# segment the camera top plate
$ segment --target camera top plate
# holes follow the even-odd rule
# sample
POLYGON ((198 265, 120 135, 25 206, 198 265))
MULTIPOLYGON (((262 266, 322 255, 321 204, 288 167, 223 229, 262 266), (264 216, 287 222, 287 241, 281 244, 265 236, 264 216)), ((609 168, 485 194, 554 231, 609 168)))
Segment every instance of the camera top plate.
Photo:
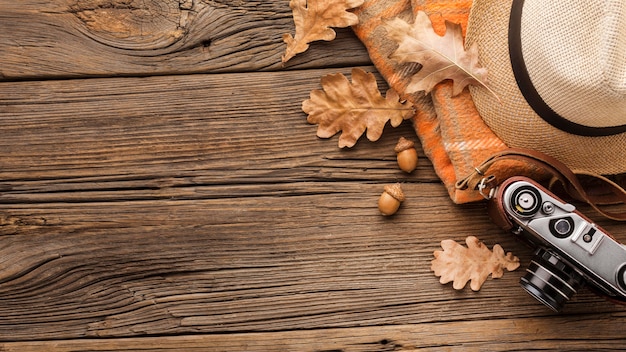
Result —
POLYGON ((498 187, 494 199, 499 218, 496 222, 502 224, 505 217, 504 227, 538 247, 543 247, 557 258, 570 266, 581 274, 585 280, 611 298, 626 302, 626 247, 617 242, 609 233, 583 215, 572 205, 564 201, 531 179, 523 177, 514 177, 505 181, 498 187))

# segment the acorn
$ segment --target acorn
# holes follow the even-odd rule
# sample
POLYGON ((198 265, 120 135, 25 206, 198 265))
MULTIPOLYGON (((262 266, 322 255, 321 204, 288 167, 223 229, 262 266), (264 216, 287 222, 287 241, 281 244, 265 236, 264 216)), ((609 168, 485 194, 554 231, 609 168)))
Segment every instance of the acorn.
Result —
POLYGON ((392 214, 396 213, 401 203, 406 199, 399 183, 391 185, 387 185, 384 187, 384 191, 381 195, 378 202, 378 208, 382 215, 387 216, 394 215, 392 214))
POLYGON ((416 169, 418 162, 418 154, 415 148, 415 144, 414 142, 403 137, 400 137, 394 149, 397 154, 397 162, 400 169, 407 173, 410 173, 416 169))

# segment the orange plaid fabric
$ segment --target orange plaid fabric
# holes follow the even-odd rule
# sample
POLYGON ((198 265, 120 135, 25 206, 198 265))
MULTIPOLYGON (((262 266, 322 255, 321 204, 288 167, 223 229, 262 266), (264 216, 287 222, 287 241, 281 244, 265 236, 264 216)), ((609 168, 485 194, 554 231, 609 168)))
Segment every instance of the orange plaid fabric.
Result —
MULTIPOLYGON (((372 61, 389 85, 414 104, 417 111, 412 121, 425 153, 433 163, 435 170, 447 189, 454 203, 464 203, 484 199, 475 190, 456 190, 455 183, 472 172, 475 166, 491 155, 508 147, 485 125, 476 110, 468 90, 455 97, 451 97, 452 83, 447 81, 441 82, 428 96, 421 92, 410 94, 403 94, 411 76, 418 71, 421 66, 417 64, 411 65, 399 64, 388 58, 397 46, 387 36, 382 24, 384 20, 398 16, 412 23, 416 11, 425 11, 430 17, 436 32, 442 36, 445 31, 445 20, 461 24, 464 35, 472 0, 368 0, 354 12, 359 16, 360 23, 353 30, 367 48, 372 61)), ((515 166, 518 172, 520 165, 498 164, 498 168, 507 168, 515 166)), ((494 174, 502 174, 495 169, 494 174)))

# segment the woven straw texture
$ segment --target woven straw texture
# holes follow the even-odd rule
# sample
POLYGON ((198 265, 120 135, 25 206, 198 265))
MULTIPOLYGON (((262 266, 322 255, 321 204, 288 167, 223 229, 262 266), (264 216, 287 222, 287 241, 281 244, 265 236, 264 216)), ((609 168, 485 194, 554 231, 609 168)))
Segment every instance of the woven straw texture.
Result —
MULTIPOLYGON (((530 77, 537 90, 548 104, 568 120, 594 127, 626 124, 626 26, 624 14, 626 4, 621 0, 614 1, 598 0, 555 0, 553 3, 525 1, 522 18, 522 46, 530 77), (585 11, 575 11, 576 5, 585 11)), ((493 0, 475 0, 473 6, 467 33, 467 44, 478 43, 481 62, 489 70, 491 87, 501 99, 502 104, 484 89, 474 87, 470 89, 476 106, 485 122, 509 146, 539 150, 560 160, 574 171, 608 175, 626 173, 626 133, 601 137, 591 137, 574 135, 555 128, 536 115, 529 106, 516 85, 509 59, 508 44, 508 32, 511 1, 493 0)))
POLYGON ((588 126, 596 127, 622 125, 626 123, 626 3, 622 0, 562 0, 543 3, 530 1, 525 2, 522 20, 522 43, 526 65, 535 87, 548 105, 558 113, 571 121, 588 126), (585 11, 571 11, 570 8, 583 8, 585 11))

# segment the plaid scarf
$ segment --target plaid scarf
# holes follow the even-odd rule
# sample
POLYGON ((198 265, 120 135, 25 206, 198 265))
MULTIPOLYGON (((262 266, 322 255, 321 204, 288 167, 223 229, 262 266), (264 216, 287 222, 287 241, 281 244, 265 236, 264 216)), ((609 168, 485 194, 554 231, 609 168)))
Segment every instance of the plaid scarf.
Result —
MULTIPOLYGON (((507 148, 503 141, 498 138, 482 120, 475 107, 468 89, 452 98, 452 82, 445 81, 437 85, 430 95, 419 92, 412 94, 403 94, 412 76, 422 67, 418 64, 408 65, 395 62, 388 57, 398 47, 387 36, 386 30, 381 26, 384 20, 399 16, 411 23, 417 11, 424 11, 428 14, 437 33, 442 36, 445 32, 445 20, 461 24, 464 36, 472 0, 367 0, 355 12, 359 17, 359 23, 354 30, 359 39, 364 43, 375 66, 391 87, 400 93, 403 98, 413 103, 417 111, 412 120, 414 128, 426 155, 431 161, 437 174, 445 185, 452 200, 460 204, 484 199, 479 193, 470 189, 457 191, 455 184, 473 171, 475 166, 491 155, 507 148)), ((515 173, 522 174, 529 174, 528 166, 511 161, 496 165, 498 170, 490 170, 490 174, 498 176, 515 173)))

